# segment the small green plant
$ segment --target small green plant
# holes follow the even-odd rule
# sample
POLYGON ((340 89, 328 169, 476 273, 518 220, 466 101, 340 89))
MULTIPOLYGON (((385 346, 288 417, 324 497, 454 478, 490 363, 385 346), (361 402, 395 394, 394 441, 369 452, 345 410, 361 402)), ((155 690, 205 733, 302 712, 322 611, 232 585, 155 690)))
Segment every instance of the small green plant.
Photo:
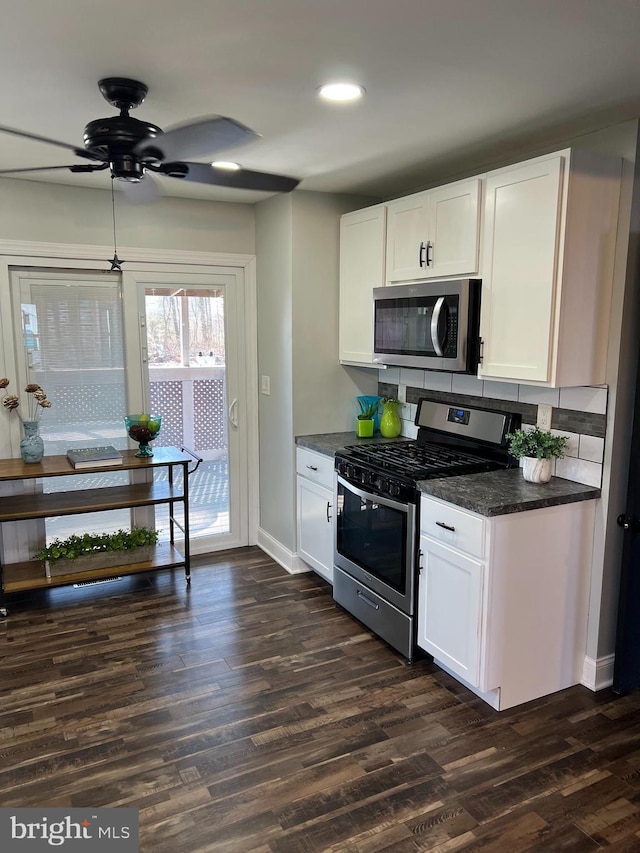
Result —
POLYGON ((564 456, 568 441, 567 437, 556 435, 540 430, 537 426, 527 431, 520 429, 506 435, 509 445, 509 452, 517 458, 526 457, 534 457, 540 459, 562 458, 564 456))
POLYGON ((379 408, 380 403, 377 401, 358 399, 358 403, 361 411, 357 416, 358 420, 369 420, 373 419, 379 408))
POLYGON ((63 540, 56 539, 48 546, 41 548, 35 555, 36 559, 51 561, 62 559, 72 559, 89 554, 128 550, 156 544, 158 540, 158 532, 149 528, 135 527, 128 531, 120 529, 114 533, 72 535, 63 540))

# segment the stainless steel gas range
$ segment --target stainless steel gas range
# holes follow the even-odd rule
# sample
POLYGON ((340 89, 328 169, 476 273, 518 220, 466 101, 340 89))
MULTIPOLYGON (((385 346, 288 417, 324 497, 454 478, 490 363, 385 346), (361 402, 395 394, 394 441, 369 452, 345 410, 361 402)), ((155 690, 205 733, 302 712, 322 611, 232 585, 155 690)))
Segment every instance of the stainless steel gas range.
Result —
POLYGON ((334 530, 334 600, 412 662, 414 658, 420 492, 416 484, 421 480, 464 475, 514 466, 518 463, 508 454, 506 434, 519 426, 519 415, 446 404, 425 398, 419 401, 415 423, 418 427, 418 439, 354 445, 336 453, 336 522, 334 530))

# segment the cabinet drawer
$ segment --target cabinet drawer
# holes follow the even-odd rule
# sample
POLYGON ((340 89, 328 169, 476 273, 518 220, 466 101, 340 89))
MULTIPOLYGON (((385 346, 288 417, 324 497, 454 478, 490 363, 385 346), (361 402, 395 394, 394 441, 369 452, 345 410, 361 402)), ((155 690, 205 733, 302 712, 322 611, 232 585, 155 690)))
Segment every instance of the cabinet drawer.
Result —
POLYGON ((296 453, 296 470, 299 475, 303 476, 312 481, 333 490, 334 478, 334 457, 325 455, 303 448, 297 448, 296 453))
POLYGON ((484 558, 485 542, 485 521, 480 517, 446 503, 429 498, 423 497, 421 501, 421 520, 420 527, 422 533, 470 555, 480 558, 484 558))

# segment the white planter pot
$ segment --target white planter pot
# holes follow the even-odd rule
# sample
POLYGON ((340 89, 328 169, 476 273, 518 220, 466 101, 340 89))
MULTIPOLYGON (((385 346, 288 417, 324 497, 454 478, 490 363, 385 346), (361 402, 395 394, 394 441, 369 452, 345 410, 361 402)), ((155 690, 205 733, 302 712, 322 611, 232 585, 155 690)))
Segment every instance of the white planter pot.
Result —
POLYGON ((522 469, 523 477, 526 481, 534 483, 547 483, 551 479, 553 459, 541 459, 534 457, 523 457, 523 464, 522 469))

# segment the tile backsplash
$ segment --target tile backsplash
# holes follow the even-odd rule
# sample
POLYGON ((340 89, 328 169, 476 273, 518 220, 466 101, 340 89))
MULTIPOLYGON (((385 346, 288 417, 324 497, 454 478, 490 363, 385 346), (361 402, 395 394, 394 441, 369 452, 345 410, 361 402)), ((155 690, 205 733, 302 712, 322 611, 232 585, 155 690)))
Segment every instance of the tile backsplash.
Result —
POLYGON ((424 396, 444 402, 515 412, 521 414, 523 429, 536 423, 538 403, 550 404, 553 408, 551 427, 553 433, 566 436, 569 440, 565 457, 555 461, 555 475, 596 487, 601 487, 608 390, 606 386, 560 388, 556 389, 483 380, 473 376, 398 368, 379 370, 378 391, 380 395, 395 396, 404 404, 401 409, 402 435, 414 439, 418 433, 414 423, 419 399, 424 396))

